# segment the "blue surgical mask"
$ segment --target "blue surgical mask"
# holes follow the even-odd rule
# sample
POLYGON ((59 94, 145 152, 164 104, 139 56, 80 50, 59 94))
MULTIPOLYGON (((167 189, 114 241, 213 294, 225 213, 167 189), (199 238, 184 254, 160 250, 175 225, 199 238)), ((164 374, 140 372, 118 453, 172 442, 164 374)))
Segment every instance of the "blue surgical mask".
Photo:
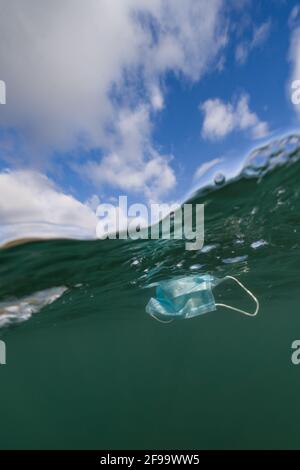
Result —
POLYGON ((227 276, 222 279, 219 279, 208 274, 203 275, 197 275, 162 281, 156 284, 156 297, 150 299, 146 307, 146 312, 159 321, 172 320, 176 318, 188 319, 214 311, 219 307, 227 308, 249 316, 253 316, 257 315, 259 307, 258 299, 238 280, 231 276, 227 276), (235 307, 215 302, 212 290, 216 285, 228 279, 235 281, 239 286, 243 288, 254 301, 256 305, 255 313, 249 313, 235 307))

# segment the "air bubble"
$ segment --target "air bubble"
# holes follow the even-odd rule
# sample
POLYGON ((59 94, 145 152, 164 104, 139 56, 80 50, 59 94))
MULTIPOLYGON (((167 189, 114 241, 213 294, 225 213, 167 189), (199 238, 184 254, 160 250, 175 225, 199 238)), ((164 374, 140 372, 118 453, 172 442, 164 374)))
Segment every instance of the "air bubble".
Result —
POLYGON ((218 186, 220 186, 224 184, 226 180, 225 176, 221 173, 217 173, 214 178, 214 183, 218 186))

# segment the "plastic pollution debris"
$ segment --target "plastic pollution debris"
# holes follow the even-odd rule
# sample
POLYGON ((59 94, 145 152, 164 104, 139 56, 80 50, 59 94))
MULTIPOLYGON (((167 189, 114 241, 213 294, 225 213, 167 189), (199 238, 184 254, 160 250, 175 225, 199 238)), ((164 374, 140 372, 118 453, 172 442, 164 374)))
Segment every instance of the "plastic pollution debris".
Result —
POLYGON ((219 307, 223 307, 228 309, 233 310, 248 316, 256 316, 259 309, 259 303, 256 297, 237 279, 231 276, 227 276, 221 279, 215 277, 208 274, 201 275, 196 275, 162 281, 149 287, 156 286, 156 297, 150 299, 146 307, 146 312, 159 321, 166 322, 172 321, 177 318, 188 319, 214 311, 219 307), (213 288, 222 282, 229 279, 235 281, 252 299, 255 303, 256 307, 254 312, 250 313, 236 307, 220 303, 216 303, 212 292, 213 288))

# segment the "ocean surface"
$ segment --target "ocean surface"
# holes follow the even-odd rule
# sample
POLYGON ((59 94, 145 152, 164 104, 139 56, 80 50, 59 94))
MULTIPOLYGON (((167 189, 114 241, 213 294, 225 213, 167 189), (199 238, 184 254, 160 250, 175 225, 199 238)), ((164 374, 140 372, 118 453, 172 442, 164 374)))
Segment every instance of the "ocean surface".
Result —
MULTIPOLYGON (((300 366, 291 364, 292 342, 300 336, 300 137, 295 135, 274 142, 252 153, 246 160, 242 173, 233 180, 199 190, 189 202, 205 204, 205 246, 201 252, 184 250, 184 240, 151 240, 47 241, 22 244, 0 251, 0 339, 6 342, 8 364, 0 366, 0 449, 300 449, 300 366), (208 272, 218 277, 237 276, 259 299, 261 308, 256 319, 223 309, 189 320, 179 320, 167 325, 156 322, 144 310, 154 291, 144 288, 157 280, 208 272)), ((217 300, 247 309, 251 306, 243 291, 228 282, 217 287, 214 293, 217 300)))

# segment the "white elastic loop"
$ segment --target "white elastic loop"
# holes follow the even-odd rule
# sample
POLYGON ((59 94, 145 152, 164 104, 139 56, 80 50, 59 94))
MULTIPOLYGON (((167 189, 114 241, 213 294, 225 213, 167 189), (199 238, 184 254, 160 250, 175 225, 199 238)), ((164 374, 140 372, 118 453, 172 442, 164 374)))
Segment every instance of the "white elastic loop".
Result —
POLYGON ((174 321, 174 319, 168 320, 162 320, 160 319, 152 313, 150 313, 150 316, 159 322, 164 324, 168 324, 174 321))
POLYGON ((227 276, 223 279, 231 279, 235 281, 243 290, 247 292, 247 293, 254 301, 256 305, 256 308, 254 313, 250 313, 235 307, 229 305, 218 303, 214 304, 217 306, 227 308, 231 310, 236 311, 243 314, 248 316, 255 317, 257 314, 259 310, 259 302, 252 292, 249 291, 239 280, 232 276, 227 276))

